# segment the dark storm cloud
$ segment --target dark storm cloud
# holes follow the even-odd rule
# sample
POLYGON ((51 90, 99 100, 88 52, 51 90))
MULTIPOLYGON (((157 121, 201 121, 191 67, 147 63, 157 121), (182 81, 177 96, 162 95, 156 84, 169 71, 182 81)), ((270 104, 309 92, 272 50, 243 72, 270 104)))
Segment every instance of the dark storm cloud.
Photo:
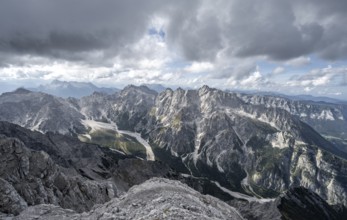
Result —
POLYGON ((112 56, 118 53, 126 46, 135 42, 146 33, 146 29, 151 15, 162 6, 162 1, 150 0, 152 1, 136 1, 132 0, 122 1, 100 0, 102 1, 82 0, 61 0, 57 1, 49 0, 29 0, 25 1, 13 0, 1 2, 0 11, 0 48, 1 52, 35 55, 66 59, 83 59, 89 56, 84 53, 89 53, 99 51, 112 56))
POLYGON ((204 13, 200 15, 199 9, 205 5, 197 4, 198 1, 186 1, 190 3, 183 4, 171 10, 169 16, 169 26, 167 30, 169 43, 174 44, 178 47, 181 53, 189 60, 208 60, 213 61, 219 50, 223 49, 221 35, 220 22, 214 13, 204 13))
POLYGON ((100 36, 98 37, 89 33, 67 33, 51 31, 45 36, 43 38, 30 36, 26 36, 22 34, 18 34, 11 36, 13 37, 2 44, 2 49, 7 50, 12 50, 16 52, 22 53, 26 52, 38 54, 54 54, 54 51, 79 52, 102 48, 103 48, 110 44, 108 42, 104 42, 100 36))
MULTIPOLYGON (((262 56, 274 60, 287 60, 311 54, 316 54, 325 59, 342 59, 347 57, 347 30, 344 26, 347 22, 347 0, 265 0, 261 1, 247 0, 186 1, 152 0, 147 1, 137 0, 103 0, 99 1, 85 0, 28 0, 24 1, 16 0, 3 0, 0 6, 0 53, 10 56, 27 55, 56 58, 72 61, 85 61, 89 63, 102 63, 117 55, 132 56, 128 48, 148 33, 149 23, 153 16, 159 16, 168 20, 164 31, 165 41, 170 49, 179 53, 185 59, 191 61, 214 61, 220 56, 227 57, 247 57, 262 56)), ((16 59, 8 59, 15 63, 16 59)))
POLYGON ((194 60, 209 60, 222 51, 225 55, 241 57, 264 56, 274 60, 286 60, 310 54, 315 53, 326 59, 342 59, 346 57, 347 51, 347 30, 344 26, 347 22, 347 5, 345 0, 308 0, 304 1, 266 0, 262 1, 246 0, 220 1, 204 1, 204 10, 197 10, 189 12, 184 16, 171 22, 168 35, 171 42, 177 44, 181 49, 186 58, 194 60))

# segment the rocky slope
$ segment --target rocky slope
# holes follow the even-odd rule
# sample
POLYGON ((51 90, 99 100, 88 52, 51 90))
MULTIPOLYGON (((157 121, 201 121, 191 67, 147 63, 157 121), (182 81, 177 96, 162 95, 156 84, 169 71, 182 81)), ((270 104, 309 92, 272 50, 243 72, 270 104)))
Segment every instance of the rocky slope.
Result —
POLYGON ((0 122, 0 192, 0 212, 6 213, 17 214, 28 206, 40 204, 53 204, 80 212, 89 210, 96 204, 104 203, 128 190, 132 186, 143 182, 151 177, 168 175, 170 171, 167 166, 159 162, 141 160, 91 144, 81 143, 75 138, 52 133, 42 134, 38 132, 34 132, 6 122, 0 122))
POLYGON ((58 205, 78 211, 84 211, 90 209, 95 203, 104 203, 117 195, 117 188, 112 182, 102 181, 97 182, 86 179, 78 175, 73 176, 63 171, 63 168, 56 165, 52 160, 48 154, 43 151, 31 151, 20 141, 14 138, 0 137, 1 164, 0 177, 1 205, 1 212, 17 214, 28 206, 47 203, 58 205))

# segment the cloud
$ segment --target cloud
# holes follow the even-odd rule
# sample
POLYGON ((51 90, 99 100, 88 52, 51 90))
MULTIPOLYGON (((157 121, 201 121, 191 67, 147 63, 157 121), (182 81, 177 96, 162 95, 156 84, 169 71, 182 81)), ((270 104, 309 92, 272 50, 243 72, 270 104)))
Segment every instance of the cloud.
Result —
POLYGON ((286 60, 301 56, 313 52, 324 32, 323 27, 319 24, 315 22, 300 24, 296 24, 296 18, 291 1, 283 1, 269 0, 256 2, 248 0, 234 0, 232 1, 205 1, 195 9, 185 14, 183 13, 179 14, 180 19, 171 19, 169 24, 168 33, 170 42, 178 46, 181 50, 186 59, 196 61, 204 61, 208 60, 213 61, 221 52, 226 56, 248 57, 255 56, 265 56, 275 60, 286 60))
POLYGON ((287 81, 287 85, 292 86, 299 86, 306 87, 305 91, 309 91, 313 89, 312 88, 320 86, 328 86, 326 85, 335 86, 341 86, 345 80, 347 76, 347 68, 343 67, 341 67, 333 68, 332 66, 328 66, 328 67, 320 69, 315 69, 311 71, 306 74, 299 76, 294 76, 288 83, 287 81))
POLYGON ((213 64, 212 64, 208 62, 193 62, 192 64, 184 68, 185 71, 192 73, 198 73, 211 71, 214 67, 213 64))
POLYGON ((344 59, 347 54, 347 30, 343 28, 347 20, 347 16, 344 12, 347 8, 343 0, 333 0, 328 3, 324 0, 290 1, 265 0, 256 2, 249 0, 186 1, 180 0, 173 2, 166 0, 159 0, 139 1, 135 0, 121 1, 104 0, 100 2, 89 0, 59 1, 47 0, 28 0, 24 2, 19 0, 4 0, 0 9, 0 44, 1 52, 20 54, 28 54, 72 61, 103 62, 120 54, 130 46, 137 43, 148 31, 150 25, 155 17, 163 27, 156 31, 166 38, 169 50, 175 50, 188 61, 209 62, 213 63, 220 55, 231 57, 243 57, 264 56, 274 60, 289 60, 304 57, 310 54, 315 53, 326 59, 344 59))
POLYGON ((252 86, 258 84, 261 79, 262 79, 262 76, 259 71, 255 72, 247 78, 240 81, 240 84, 244 86, 252 86))
POLYGON ((277 67, 273 70, 272 74, 275 74, 276 75, 284 72, 285 70, 286 69, 280 66, 278 67, 277 67))
POLYGON ((336 63, 345 61, 347 56, 347 30, 344 26, 347 22, 347 4, 345 0, 281 0, 265 0, 261 1, 243 0, 188 1, 182 0, 173 1, 167 0, 121 0, 117 1, 107 0, 96 1, 90 0, 3 0, 0 9, 0 77, 13 80, 26 79, 50 80, 54 79, 94 81, 104 83, 156 83, 167 82, 192 86, 204 83, 210 83, 214 85, 235 85, 274 88, 278 85, 286 85, 291 88, 296 86, 302 89, 337 85, 342 86, 347 85, 345 73, 326 73, 322 70, 314 70, 305 74, 298 71, 296 76, 289 72, 295 67, 315 68, 316 57, 323 62, 336 63), (264 63, 270 64, 270 73, 260 73, 258 66, 264 63), (289 76, 289 83, 285 82, 285 76, 289 76))
POLYGON ((151 16, 163 6, 162 1, 151 0, 146 2, 133 0, 125 1, 116 1, 104 0, 100 2, 96 2, 91 0, 76 0, 72 1, 64 0, 59 1, 45 0, 30 0, 23 2, 19 0, 3 1, 0 10, 0 44, 1 52, 49 57, 72 61, 85 61, 89 63, 96 59, 102 66, 102 61, 112 58, 131 45, 137 42, 147 31, 151 16))
POLYGON ((285 62, 285 65, 296 67, 299 67, 307 65, 311 63, 311 59, 309 57, 299 56, 301 57, 294 58, 289 60, 285 62))

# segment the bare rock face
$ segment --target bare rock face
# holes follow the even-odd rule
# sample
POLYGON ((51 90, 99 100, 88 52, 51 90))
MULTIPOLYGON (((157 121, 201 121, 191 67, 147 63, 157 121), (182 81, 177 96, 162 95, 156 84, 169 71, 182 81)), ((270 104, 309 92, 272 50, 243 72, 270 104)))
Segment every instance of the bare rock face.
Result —
POLYGON ((17 215, 23 210, 28 207, 27 202, 19 195, 14 187, 4 179, 0 178, 0 211, 6 213, 12 213, 17 215))
POLYGON ((154 219, 228 219, 239 220, 244 219, 236 210, 225 203, 211 196, 204 196, 183 184, 177 181, 170 180, 159 178, 154 178, 130 189, 126 194, 119 198, 114 199, 102 205, 95 206, 89 213, 78 214, 69 210, 63 209, 59 207, 50 205, 44 205, 34 206, 27 209, 14 219, 64 219, 154 219))

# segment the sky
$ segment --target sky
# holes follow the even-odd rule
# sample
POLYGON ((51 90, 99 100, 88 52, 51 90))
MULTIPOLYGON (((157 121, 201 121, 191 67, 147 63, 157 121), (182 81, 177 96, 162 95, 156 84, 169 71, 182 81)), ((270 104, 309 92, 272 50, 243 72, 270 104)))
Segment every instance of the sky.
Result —
POLYGON ((327 96, 347 100, 347 0, 174 0, 49 0, 1 0, 0 5, 0 92, 20 86, 32 87, 55 80, 91 82, 100 86, 120 87, 130 84, 157 83, 169 86, 197 88, 205 84, 216 88, 236 90, 272 91, 288 94, 309 94, 317 96, 327 96))

